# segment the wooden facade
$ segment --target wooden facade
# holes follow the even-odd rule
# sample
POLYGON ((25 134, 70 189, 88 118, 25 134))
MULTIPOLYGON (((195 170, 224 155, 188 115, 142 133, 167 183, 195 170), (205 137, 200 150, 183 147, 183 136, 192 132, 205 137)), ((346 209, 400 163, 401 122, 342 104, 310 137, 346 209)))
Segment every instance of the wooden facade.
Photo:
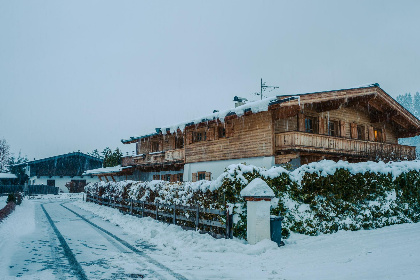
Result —
MULTIPOLYGON (((399 145, 398 138, 420 135, 420 121, 395 101, 376 84, 368 87, 290 96, 279 96, 270 103, 267 110, 252 112, 252 103, 244 105, 243 114, 228 114, 222 119, 204 120, 199 123, 192 123, 174 132, 157 130, 155 134, 123 141, 123 143, 136 143, 136 156, 123 158, 123 166, 134 166, 141 170, 182 170, 184 164, 262 157, 275 157, 275 164, 281 164, 296 159, 302 164, 323 159, 346 160, 353 162, 372 160, 413 160, 416 156, 415 147, 399 145)), ((204 170, 191 175, 193 180, 210 178, 209 173, 204 170)))

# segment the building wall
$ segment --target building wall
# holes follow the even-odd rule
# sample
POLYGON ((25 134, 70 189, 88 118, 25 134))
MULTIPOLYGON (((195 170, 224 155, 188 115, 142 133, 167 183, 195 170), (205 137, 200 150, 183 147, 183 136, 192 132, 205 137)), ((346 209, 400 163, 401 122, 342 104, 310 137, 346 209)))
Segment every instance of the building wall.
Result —
POLYGON ((201 129, 193 127, 186 129, 185 158, 186 163, 213 161, 269 156, 273 156, 273 129, 271 111, 266 111, 258 113, 245 115, 241 117, 234 117, 224 122, 226 123, 218 124, 225 127, 226 137, 222 138, 218 137, 217 126, 209 126, 204 128, 207 134, 207 138, 205 141, 195 142, 191 142, 191 134, 201 129))
POLYGON ((30 185, 47 185, 47 180, 55 180, 55 187, 59 187, 59 192, 69 193, 67 192, 69 192, 67 188, 65 187, 66 183, 71 182, 71 180, 86 180, 86 183, 96 182, 100 182, 99 181, 98 177, 95 176, 94 175, 92 179, 91 176, 72 176, 74 177, 67 176, 63 176, 61 179, 60 176, 51 176, 53 177, 45 176, 39 176, 39 178, 36 176, 32 176, 34 177, 30 177, 29 182, 30 185))
POLYGON ((229 165, 233 164, 237 164, 244 163, 261 167, 269 168, 275 165, 275 160, 274 156, 267 156, 269 157, 264 157, 244 158, 224 160, 204 162, 190 163, 184 165, 184 181, 192 181, 192 173, 203 172, 201 171, 207 172, 211 172, 211 180, 215 179, 221 175, 229 165))

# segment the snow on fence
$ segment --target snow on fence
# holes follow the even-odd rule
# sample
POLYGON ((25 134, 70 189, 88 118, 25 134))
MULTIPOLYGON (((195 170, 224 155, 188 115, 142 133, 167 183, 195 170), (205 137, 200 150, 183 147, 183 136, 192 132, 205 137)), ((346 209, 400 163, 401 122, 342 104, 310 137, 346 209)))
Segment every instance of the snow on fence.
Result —
POLYGON ((0 194, 6 194, 11 193, 22 192, 24 186, 20 185, 0 185, 0 194))
POLYGON ((227 209, 227 211, 203 208, 199 206, 185 206, 174 204, 165 204, 157 202, 155 203, 131 199, 127 199, 111 197, 102 197, 97 195, 87 194, 86 199, 87 202, 93 202, 97 204, 107 206, 118 209, 122 212, 139 217, 150 217, 156 220, 177 225, 182 220, 181 228, 192 230, 198 230, 202 233, 207 233, 217 238, 233 238, 232 223, 232 216, 227 209))

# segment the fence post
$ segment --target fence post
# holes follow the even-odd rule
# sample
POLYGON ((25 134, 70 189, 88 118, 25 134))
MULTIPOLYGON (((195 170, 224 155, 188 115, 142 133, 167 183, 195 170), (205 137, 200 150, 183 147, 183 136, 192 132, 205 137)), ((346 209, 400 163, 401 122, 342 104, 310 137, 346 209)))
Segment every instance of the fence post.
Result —
POLYGON ((156 202, 155 206, 156 204, 156 220, 158 220, 158 212, 159 202, 156 202))
POLYGON ((199 227, 199 204, 197 204, 196 215, 196 219, 195 223, 196 229, 197 231, 199 227))
POLYGON ((176 225, 176 203, 174 203, 173 208, 173 224, 176 225))
POLYGON ((230 216, 229 209, 226 209, 226 238, 230 238, 230 216))
POLYGON ((144 217, 144 213, 145 203, 146 202, 142 201, 142 212, 141 210, 142 219, 144 217))
POLYGON ((132 216, 133 210, 133 199, 130 199, 130 213, 132 216))
POLYGON ((270 227, 270 217, 271 199, 274 197, 274 193, 270 187, 261 178, 256 178, 247 185, 239 194, 247 201, 247 239, 248 243, 252 245, 257 243, 265 239, 271 240, 270 227))

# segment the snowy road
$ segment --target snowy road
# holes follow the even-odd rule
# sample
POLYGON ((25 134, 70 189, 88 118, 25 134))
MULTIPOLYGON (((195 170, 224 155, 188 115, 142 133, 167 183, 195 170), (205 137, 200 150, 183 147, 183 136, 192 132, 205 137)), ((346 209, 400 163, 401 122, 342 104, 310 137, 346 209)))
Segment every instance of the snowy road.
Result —
POLYGON ((149 218, 141 219, 120 213, 114 209, 80 201, 53 199, 26 200, 6 219, 0 225, 0 279, 93 279, 284 279, 417 279, 420 272, 420 224, 406 224, 387 227, 381 229, 352 232, 341 231, 335 234, 312 237, 294 234, 286 241, 286 246, 279 248, 271 241, 264 241, 252 246, 238 239, 228 240, 215 238, 192 231, 185 231, 178 227, 158 222, 149 218))
POLYGON ((131 239, 118 227, 95 217, 78 208, 68 204, 63 206, 61 201, 46 203, 34 203, 35 218, 37 222, 32 233, 19 240, 18 251, 13 250, 8 267, 10 278, 21 277, 31 279, 128 279, 136 278, 159 279, 187 279, 145 254, 145 252, 154 250, 153 247, 141 241, 131 239))

